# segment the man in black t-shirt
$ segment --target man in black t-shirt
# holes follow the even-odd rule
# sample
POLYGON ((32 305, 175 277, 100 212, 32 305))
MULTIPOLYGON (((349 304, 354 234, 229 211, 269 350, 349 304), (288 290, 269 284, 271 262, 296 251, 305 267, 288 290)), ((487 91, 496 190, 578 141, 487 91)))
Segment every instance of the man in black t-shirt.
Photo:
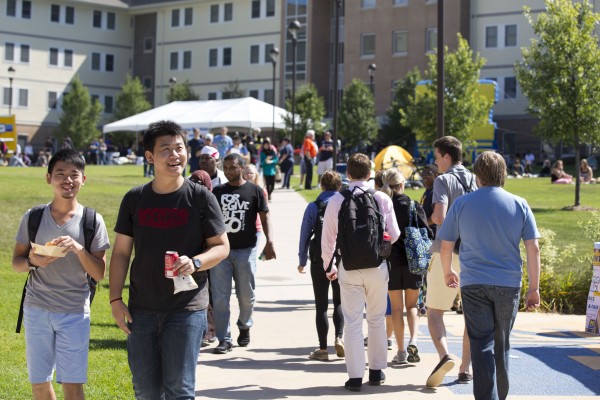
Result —
POLYGON ((225 224, 230 245, 230 255, 211 270, 211 286, 216 335, 220 342, 214 350, 214 354, 225 354, 233 349, 230 324, 230 300, 232 292, 232 278, 235 282, 236 294, 240 308, 240 312, 237 323, 240 333, 237 340, 239 346, 244 347, 250 343, 250 329, 253 323, 252 316, 255 299, 256 247, 257 240, 256 219, 259 214, 267 241, 263 251, 266 261, 276 257, 273 245, 271 223, 267 204, 262 188, 243 179, 244 159, 238 154, 229 154, 224 158, 223 169, 228 180, 226 184, 212 188, 220 206, 225 224))
POLYGON ((204 141, 200 137, 200 130, 195 127, 193 131, 195 136, 188 143, 188 148, 190 171, 190 175, 194 172, 199 169, 199 165, 200 153, 201 150, 204 145, 204 141))
POLYGON ((144 136, 145 157, 155 168, 155 178, 148 184, 131 189, 122 200, 115 228, 115 243, 110 263, 110 301, 113 316, 117 324, 127 335, 128 358, 136 398, 163 398, 167 392, 171 398, 195 398, 195 370, 201 342, 207 326, 206 311, 208 304, 207 271, 226 257, 229 251, 229 244, 218 204, 214 196, 203 187, 182 177, 187 163, 186 135, 181 127, 173 122, 161 121, 150 125, 144 136), (165 255, 166 251, 176 251, 179 256, 173 267, 183 277, 191 276, 198 288, 174 293, 174 280, 165 277, 165 255), (122 295, 132 253, 135 248, 135 257, 131 265, 128 306, 123 302, 122 295))
POLYGON ((320 182, 320 178, 325 172, 329 170, 333 170, 333 142, 331 138, 331 132, 327 130, 324 134, 324 138, 319 149, 319 160, 317 170, 318 178, 318 182, 320 182))

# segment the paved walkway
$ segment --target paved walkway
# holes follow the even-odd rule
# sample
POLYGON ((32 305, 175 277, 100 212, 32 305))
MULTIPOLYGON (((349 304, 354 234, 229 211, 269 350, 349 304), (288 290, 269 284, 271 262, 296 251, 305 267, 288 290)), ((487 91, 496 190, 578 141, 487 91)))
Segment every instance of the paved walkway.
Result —
MULTIPOLYGON (((425 381, 439 359, 429 337, 425 318, 421 318, 419 344, 422 362, 399 367, 390 363, 396 351, 390 351, 386 383, 378 388, 363 384, 363 392, 351 393, 342 388, 347 376, 344 361, 336 357, 333 348, 333 333, 330 333, 330 362, 311 361, 306 356, 318 346, 314 317, 313 292, 309 273, 301 275, 297 272, 297 246, 302 216, 307 204, 298 193, 291 191, 275 191, 270 207, 274 224, 277 261, 258 262, 257 297, 250 345, 245 348, 234 347, 233 351, 225 355, 212 354, 213 346, 202 349, 197 370, 197 398, 232 399, 305 399, 320 396, 367 396, 371 399, 472 399, 472 385, 461 385, 456 382, 458 367, 453 369, 440 387, 433 389, 425 387, 425 381)), ((597 399, 600 394, 600 338, 583 333, 585 317, 534 313, 519 313, 512 336, 510 400, 597 399)), ((462 316, 448 311, 446 319, 451 352, 459 359, 461 338, 464 325, 462 316)), ((238 333, 235 323, 238 313, 235 297, 232 297, 232 322, 234 342, 238 333)))

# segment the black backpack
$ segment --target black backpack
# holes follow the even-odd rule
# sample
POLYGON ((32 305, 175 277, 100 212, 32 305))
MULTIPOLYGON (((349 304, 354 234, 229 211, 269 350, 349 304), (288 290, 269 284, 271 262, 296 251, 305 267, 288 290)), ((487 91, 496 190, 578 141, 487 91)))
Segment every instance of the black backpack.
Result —
POLYGON ((321 241, 323 222, 325 211, 327 206, 327 202, 321 200, 317 200, 314 202, 318 210, 317 219, 312 229, 312 238, 309 243, 309 258, 312 264, 322 264, 321 249, 321 241))
MULTIPOLYGON (((84 246, 87 251, 90 252, 92 242, 94 237, 96 225, 96 211, 92 208, 84 207, 82 221, 84 237, 84 246)), ((46 205, 40 205, 31 209, 28 219, 28 229, 29 241, 35 243, 37 232, 41 222, 46 205)), ((26 287, 30 276, 33 271, 30 271, 28 275, 23 289, 16 329, 16 333, 20 333, 23 316, 23 307, 26 294, 26 287)), ((90 307, 95 295, 97 284, 96 280, 87 274, 86 275, 90 291, 90 307)))
POLYGON ((385 223, 377 202, 373 195, 375 191, 371 189, 364 190, 356 186, 352 191, 347 189, 340 192, 344 197, 338 216, 338 232, 336 250, 339 249, 344 269, 353 270, 379 267, 384 260, 380 255, 380 250, 383 240, 384 227, 385 223))

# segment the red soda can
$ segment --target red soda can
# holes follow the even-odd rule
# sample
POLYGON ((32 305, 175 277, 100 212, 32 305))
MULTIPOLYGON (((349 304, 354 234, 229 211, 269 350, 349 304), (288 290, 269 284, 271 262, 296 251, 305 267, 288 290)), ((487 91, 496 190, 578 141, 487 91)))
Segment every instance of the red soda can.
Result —
POLYGON ((178 253, 175 251, 167 251, 165 254, 165 277, 168 278, 173 278, 179 275, 177 270, 173 271, 173 267, 175 263, 178 259, 178 253))

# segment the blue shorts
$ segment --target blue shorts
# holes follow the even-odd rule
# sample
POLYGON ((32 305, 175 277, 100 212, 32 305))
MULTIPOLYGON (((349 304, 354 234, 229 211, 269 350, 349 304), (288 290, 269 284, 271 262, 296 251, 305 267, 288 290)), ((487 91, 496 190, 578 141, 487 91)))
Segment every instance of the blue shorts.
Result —
POLYGON ((26 344, 26 356, 30 383, 34 384, 52 381, 54 370, 56 370, 56 382, 61 383, 86 383, 87 379, 88 357, 90 330, 90 313, 57 313, 35 307, 26 306, 24 310, 24 321, 26 344))

